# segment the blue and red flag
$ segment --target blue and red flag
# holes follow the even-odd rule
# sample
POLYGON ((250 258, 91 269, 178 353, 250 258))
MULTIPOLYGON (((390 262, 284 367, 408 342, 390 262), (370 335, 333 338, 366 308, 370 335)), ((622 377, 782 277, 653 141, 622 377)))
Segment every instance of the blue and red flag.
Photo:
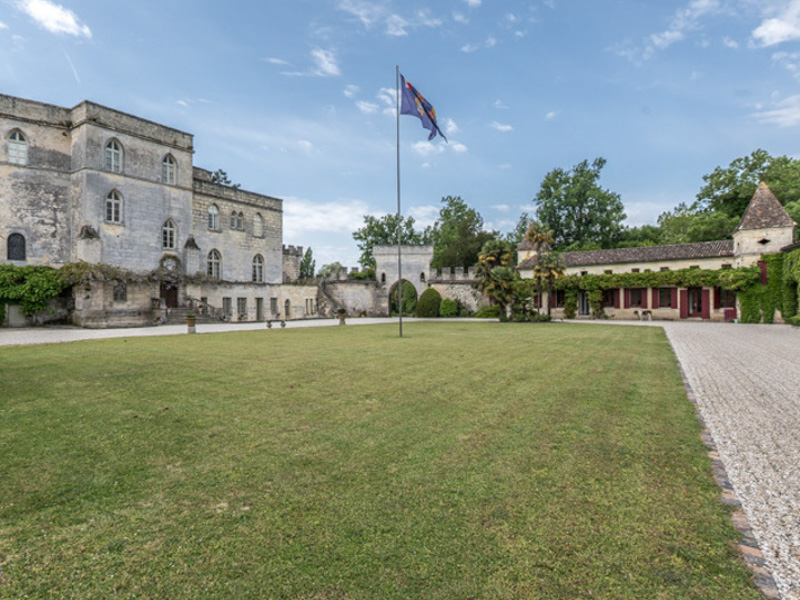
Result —
POLYGON ((438 126, 437 121, 436 112, 432 105, 417 91, 411 83, 407 82, 402 74, 400 75, 401 89, 401 114, 415 116, 421 120, 423 128, 428 129, 430 132, 428 139, 431 140, 438 134, 447 142, 447 139, 438 126))

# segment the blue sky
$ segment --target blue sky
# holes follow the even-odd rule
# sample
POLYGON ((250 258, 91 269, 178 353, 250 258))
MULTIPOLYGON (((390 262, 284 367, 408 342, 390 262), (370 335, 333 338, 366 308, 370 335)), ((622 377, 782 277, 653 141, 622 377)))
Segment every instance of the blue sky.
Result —
POLYGON ((185 0, 118 2, 90 0, 0 0, 0 92, 68 107, 86 99, 195 134, 195 166, 223 170, 245 188, 284 199, 284 242, 313 247, 319 265, 336 260, 353 267, 359 254, 350 235, 365 215, 395 212, 395 65, 434 105, 450 142, 429 142, 418 120, 405 116, 401 120, 402 208, 422 225, 433 222, 443 195, 459 195, 481 212, 488 228, 510 230, 522 211, 533 212, 533 199, 546 172, 556 167, 569 168, 584 159, 607 158, 600 184, 621 194, 630 224, 654 223, 660 212, 693 200, 706 173, 760 147, 775 155, 797 156, 800 125, 800 0, 429 0, 297 0, 278 2, 185 0))

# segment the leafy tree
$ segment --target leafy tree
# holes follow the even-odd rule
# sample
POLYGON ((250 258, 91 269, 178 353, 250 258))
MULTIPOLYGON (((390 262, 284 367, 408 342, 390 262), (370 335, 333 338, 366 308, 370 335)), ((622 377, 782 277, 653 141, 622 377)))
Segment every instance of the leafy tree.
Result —
MULTIPOLYGON (((416 313, 417 297, 417 293, 413 284, 406 280, 402 281, 402 314, 405 316, 412 316, 416 313)), ((395 285, 392 290, 390 297, 391 314, 394 316, 398 314, 399 300, 399 295, 400 285, 395 285)))
POLYGON ((658 219, 661 243, 666 244, 692 243, 725 239, 730 239, 732 234, 738 223, 740 217, 730 216, 721 211, 711 211, 688 207, 684 203, 680 203, 673 211, 668 211, 661 214, 658 219))
POLYGON ((484 243, 496 236, 496 232, 487 232, 482 229, 484 222, 482 217, 475 209, 471 208, 459 197, 448 196, 441 199, 443 205, 439 213, 439 218, 433 226, 426 229, 424 236, 434 244, 434 257, 431 264, 433 268, 463 267, 467 268, 474 265, 478 262, 478 255, 484 243))
POLYGON ((660 227, 652 225, 644 225, 636 227, 626 227, 622 232, 617 247, 638 247, 659 245, 661 242, 661 231, 660 227))
POLYGON ((230 186, 236 189, 240 188, 240 184, 232 184, 225 170, 218 169, 212 173, 212 182, 217 184, 230 186))
POLYGON ((308 247, 305 252, 301 260, 299 268, 300 272, 299 275, 301 279, 313 279, 315 274, 315 261, 313 258, 313 253, 311 247, 308 247))
POLYGON ((320 268, 318 274, 324 278, 328 277, 330 275, 334 272, 338 271, 344 268, 340 262, 337 261, 332 263, 324 265, 320 268))
POLYGON ((424 243, 424 238, 422 233, 415 230, 414 225, 415 221, 413 217, 400 218, 395 214, 388 214, 379 218, 369 215, 364 215, 364 226, 354 232, 353 237, 358 243, 358 247, 361 252, 359 262, 363 269, 375 269, 376 265, 372 249, 376 245, 386 245, 397 244, 398 222, 400 226, 400 239, 402 244, 419 244, 424 243))
POLYGON ((564 248, 573 244, 597 243, 604 248, 612 248, 620 237, 622 230, 622 222, 626 216, 619 194, 601 188, 598 183, 601 171, 606 162, 604 158, 596 158, 591 165, 585 159, 568 172, 558 167, 546 174, 535 199, 537 220, 553 230, 554 246, 558 248, 564 248))
MULTIPOLYGON (((525 238, 525 236, 530 226, 534 220, 527 212, 523 212, 520 216, 518 221, 514 229, 502 237, 508 242, 516 254, 516 249, 525 238)), ((517 261, 515 256, 515 258, 515 264, 517 261)))
MULTIPOLYGON (((536 254, 537 257, 542 254, 550 252, 550 248, 553 241, 553 231, 536 221, 532 221, 525 235, 525 239, 532 245, 532 249, 536 254)), ((537 276, 536 271, 534 271, 534 276, 536 280, 536 301, 537 305, 541 305, 542 289, 542 278, 537 276)))
POLYGON ((741 218, 760 181, 764 181, 783 204, 800 200, 800 160, 790 158, 786 156, 773 157, 763 149, 757 149, 748 156, 735 159, 727 168, 718 167, 709 174, 702 176, 705 184, 697 195, 697 199, 693 208, 709 211, 719 211, 731 218, 741 218))

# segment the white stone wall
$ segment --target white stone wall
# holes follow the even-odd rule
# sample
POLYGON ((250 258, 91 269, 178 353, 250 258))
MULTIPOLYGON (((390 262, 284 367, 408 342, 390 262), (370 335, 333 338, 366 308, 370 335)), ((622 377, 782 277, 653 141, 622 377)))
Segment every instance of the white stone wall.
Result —
POLYGON ((780 249, 793 243, 793 227, 739 230, 734 233, 734 252, 736 256, 736 267, 747 267, 758 263, 761 259, 761 255, 778 253, 780 249))

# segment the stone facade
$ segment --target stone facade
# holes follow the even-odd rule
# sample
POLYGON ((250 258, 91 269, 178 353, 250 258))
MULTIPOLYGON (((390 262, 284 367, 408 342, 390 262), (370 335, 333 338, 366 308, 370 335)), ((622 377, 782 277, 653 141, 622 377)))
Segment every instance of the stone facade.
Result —
POLYGON ((214 182, 212 173, 193 165, 193 135, 87 101, 69 109, 0 94, 0 263, 55 266, 78 261, 116 266, 138 273, 164 272, 164 281, 128 285, 127 296, 114 295, 114 284, 94 284, 74 289, 72 321, 90 327, 149 324, 166 310, 204 307, 221 318, 256 319, 308 317, 317 314, 316 286, 285 287, 281 284, 297 280, 302 249, 282 244, 283 200, 214 182), (206 284, 187 284, 179 282, 206 275, 206 284))

